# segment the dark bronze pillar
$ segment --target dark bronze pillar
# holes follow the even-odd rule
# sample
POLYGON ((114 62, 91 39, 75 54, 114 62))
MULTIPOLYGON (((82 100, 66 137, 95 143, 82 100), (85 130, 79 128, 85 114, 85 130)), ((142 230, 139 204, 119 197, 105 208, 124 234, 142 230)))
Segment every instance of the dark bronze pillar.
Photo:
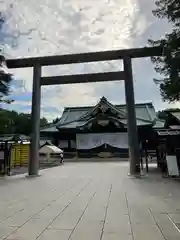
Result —
POLYGON ((124 65, 125 83, 125 87, 126 105, 127 111, 128 131, 129 150, 130 166, 130 175, 140 175, 140 152, 138 140, 138 136, 136 122, 135 102, 134 97, 133 77, 132 72, 132 65, 131 58, 129 57, 124 57, 123 60, 124 65))
POLYGON ((37 62, 34 66, 33 71, 33 84, 32 103, 31 122, 32 126, 31 141, 30 149, 29 168, 29 176, 38 176, 39 166, 39 145, 40 125, 40 108, 41 88, 40 82, 41 74, 41 67, 37 62))

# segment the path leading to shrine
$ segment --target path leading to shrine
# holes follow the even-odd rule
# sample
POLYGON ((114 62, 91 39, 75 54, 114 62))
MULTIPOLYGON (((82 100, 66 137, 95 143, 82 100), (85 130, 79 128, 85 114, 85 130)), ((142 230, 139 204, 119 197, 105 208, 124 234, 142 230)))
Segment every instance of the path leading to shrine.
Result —
POLYGON ((33 240, 37 239, 42 240, 65 240, 69 239, 76 240, 114 240, 118 239, 129 240, 165 240, 175 240, 180 239, 180 232, 177 227, 180 226, 180 182, 176 182, 175 180, 163 179, 155 173, 147 177, 140 179, 132 179, 127 177, 128 167, 128 162, 108 162, 98 163, 94 162, 92 163, 66 163, 61 166, 41 171, 42 176, 37 178, 27 178, 23 175, 0 179, 0 239, 17 240, 33 240))

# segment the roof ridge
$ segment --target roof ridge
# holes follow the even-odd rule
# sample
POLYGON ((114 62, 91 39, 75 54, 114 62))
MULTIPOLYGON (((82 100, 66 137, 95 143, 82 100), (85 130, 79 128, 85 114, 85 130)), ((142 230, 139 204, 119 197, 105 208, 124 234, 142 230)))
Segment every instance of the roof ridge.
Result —
POLYGON ((153 122, 155 119, 154 117, 154 120, 149 110, 149 108, 147 104, 146 107, 149 117, 152 119, 153 122))
POLYGON ((110 107, 121 114, 125 115, 123 114, 125 114, 122 109, 121 111, 118 109, 116 109, 116 106, 112 104, 104 97, 102 97, 96 105, 90 109, 80 117, 78 118, 81 119, 82 119, 92 112, 97 108, 98 108, 98 106, 102 103, 107 104, 105 105, 109 105, 109 107, 110 107))
MULTIPOLYGON (((62 126, 75 122, 79 121, 79 119, 76 119, 65 123, 59 124, 61 126, 62 126)), ((57 125, 56 126, 58 129, 58 125, 57 125)))
MULTIPOLYGON (((73 110, 79 109, 83 109, 94 108, 98 103, 96 105, 82 106, 76 106, 64 107, 64 111, 66 111, 70 109, 73 110)), ((135 106, 139 106, 152 105, 153 107, 153 102, 148 102, 146 103, 135 103, 135 106)), ((120 104, 114 104, 110 102, 107 100, 110 104, 116 107, 126 106, 126 103, 120 104)))

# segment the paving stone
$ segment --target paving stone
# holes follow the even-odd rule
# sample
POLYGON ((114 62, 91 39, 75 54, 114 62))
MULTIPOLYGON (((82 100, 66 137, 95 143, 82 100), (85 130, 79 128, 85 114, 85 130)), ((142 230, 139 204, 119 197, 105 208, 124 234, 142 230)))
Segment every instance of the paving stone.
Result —
POLYGON ((172 214, 168 214, 170 218, 171 218, 174 223, 179 223, 180 225, 180 214, 174 214, 176 213, 172 214))
POLYGON ((4 221, 9 218, 16 214, 17 213, 18 213, 23 209, 15 209, 11 207, 3 207, 5 208, 1 210, 0 213, 0 222, 4 221))
POLYGON ((5 226, 7 225, 1 224, 0 227, 0 240, 5 238, 14 231, 16 230, 16 228, 5 226))
POLYGON ((130 211, 130 217, 132 222, 136 224, 141 224, 145 223, 150 225, 154 225, 155 223, 155 222, 151 214, 147 208, 146 209, 143 207, 139 210, 135 208, 130 211))
POLYGON ((106 215, 106 208, 107 208, 110 191, 110 185, 105 183, 99 190, 92 200, 85 212, 81 220, 76 227, 71 237, 72 240, 80 239, 81 234, 83 236, 82 239, 100 239, 101 234, 103 229, 105 217, 106 215))
POLYGON ((179 183, 169 179, 164 179, 156 174, 150 173, 148 177, 140 179, 132 179, 127 176, 128 170, 128 162, 112 162, 100 163, 96 162, 90 163, 66 163, 62 166, 54 168, 43 170, 41 178, 28 179, 23 176, 15 176, 0 180, 1 193, 0 206, 0 240, 11 240, 62 239, 81 240, 79 239, 94 240, 114 240, 118 239, 129 240, 139 240, 143 239, 166 240, 180 240, 180 233, 173 223, 180 223, 180 198, 179 183))
POLYGON ((51 224, 51 228, 60 229, 73 229, 79 220, 81 216, 85 210, 94 194, 96 193, 97 189, 97 185, 91 184, 89 185, 87 189, 86 187, 79 195, 74 198, 72 202, 62 214, 51 224))
POLYGON ((110 233, 125 234, 131 234, 131 228, 130 224, 129 217, 128 215, 120 215, 119 217, 118 213, 115 215, 111 215, 111 217, 108 213, 106 220, 104 228, 104 232, 106 233, 110 233))
POLYGON ((12 233, 12 234, 8 236, 8 239, 14 240, 18 239, 29 240, 34 240, 46 229, 49 224, 49 222, 44 220, 45 219, 32 219, 21 227, 17 229, 18 230, 12 233))
POLYGON ((11 217, 5 220, 4 223, 5 224, 10 227, 19 227, 29 220, 30 220, 30 219, 32 215, 32 213, 31 213, 26 209, 25 211, 25 209, 15 214, 11 217))
POLYGON ((169 240, 176 240, 180 239, 180 231, 177 230, 177 229, 169 219, 167 214, 156 213, 152 214, 154 215, 155 219, 165 238, 169 240))
POLYGON ((132 227, 133 232, 134 240, 145 240, 143 239, 149 240, 153 240, 151 239, 158 240, 164 240, 164 238, 160 230, 157 225, 152 225, 146 224, 148 225, 142 224, 133 224, 132 227))
POLYGON ((65 230, 61 230, 47 229, 46 231, 42 233, 38 239, 39 240, 68 240, 70 235, 71 231, 65 230))
POLYGON ((36 218, 48 219, 51 221, 51 225, 52 224, 55 218, 58 217, 60 218, 61 212, 63 212, 66 207, 67 209, 67 206, 71 205, 72 201, 74 201, 74 197, 75 199, 79 193, 84 190, 89 183, 89 181, 82 181, 72 189, 65 194, 61 197, 59 198, 44 209, 38 214, 37 213, 36 218))
POLYGON ((118 235, 122 235, 122 234, 126 235, 131 234, 131 230, 130 221, 128 213, 128 208, 127 206, 125 194, 123 186, 119 186, 113 185, 110 196, 107 211, 107 215, 105 221, 104 230, 102 230, 106 233, 115 233, 118 235))
POLYGON ((127 234, 115 233, 104 233, 102 237, 102 240, 133 240, 133 238, 131 234, 127 234))
POLYGON ((88 240, 100 240, 101 236, 101 231, 98 230, 100 229, 94 230, 95 229, 91 230, 87 230, 87 226, 85 230, 81 229, 76 230, 74 234, 71 236, 69 240, 78 240, 82 239, 83 240, 83 239, 88 240))

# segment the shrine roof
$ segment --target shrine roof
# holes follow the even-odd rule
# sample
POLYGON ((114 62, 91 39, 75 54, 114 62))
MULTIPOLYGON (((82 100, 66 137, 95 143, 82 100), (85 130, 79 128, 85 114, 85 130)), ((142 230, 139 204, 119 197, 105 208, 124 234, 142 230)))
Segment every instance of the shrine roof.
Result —
POLYGON ((163 129, 165 125, 165 120, 159 119, 157 118, 154 126, 153 127, 153 128, 158 129, 163 129))
POLYGON ((39 131, 43 132, 58 132, 58 131, 55 125, 51 125, 53 126, 45 127, 39 131))
POLYGON ((179 122, 180 120, 180 111, 171 111, 170 114, 174 116, 179 122))
MULTIPOLYGON (((104 97, 102 97, 98 103, 96 105, 92 106, 69 107, 65 107, 62 115, 58 123, 46 129, 41 130, 41 132, 51 132, 55 131, 55 132, 59 131, 56 129, 72 129, 80 127, 85 125, 87 121, 87 116, 88 116, 102 103, 106 105, 118 114, 120 122, 123 124, 127 125, 127 116, 126 105, 124 104, 119 105, 115 105, 111 103, 104 97)), ((139 103, 135 104, 136 118, 137 122, 137 126, 150 125, 154 125, 156 120, 156 113, 153 104, 150 102, 146 103, 139 103)))
MULTIPOLYGON (((82 121, 84 117, 85 116, 92 111, 97 106, 95 105, 96 106, 92 106, 72 107, 68 107, 64 108, 64 110, 59 122, 56 124, 57 128, 62 127, 69 128, 74 127, 78 125, 83 125, 84 122, 82 121)), ((156 115, 155 110, 153 105, 150 101, 149 103, 141 103, 135 104, 135 108, 137 121, 137 125, 150 124, 154 122, 156 118, 156 115)), ((127 113, 125 104, 119 105, 113 105, 112 103, 108 102, 106 98, 101 98, 100 102, 96 104, 98 105, 102 100, 106 103, 116 111, 122 116, 122 120, 126 125, 127 119, 126 115, 127 113)))

